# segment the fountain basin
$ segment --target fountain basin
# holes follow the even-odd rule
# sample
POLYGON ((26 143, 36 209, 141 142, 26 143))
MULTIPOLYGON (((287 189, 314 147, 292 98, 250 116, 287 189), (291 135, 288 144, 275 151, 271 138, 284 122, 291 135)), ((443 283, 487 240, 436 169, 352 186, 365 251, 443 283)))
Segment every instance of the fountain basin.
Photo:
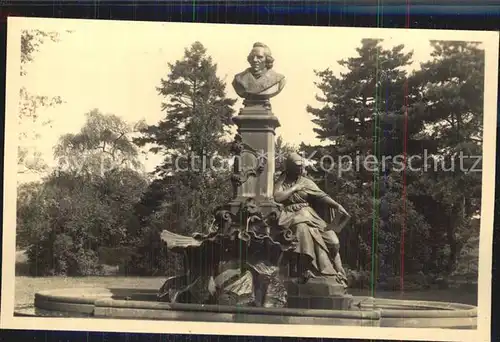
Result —
POLYGON ((364 326, 385 327, 477 329, 477 308, 471 305, 432 301, 416 301, 353 296, 353 306, 348 310, 332 310, 281 308, 272 308, 166 303, 156 301, 156 289, 87 288, 72 288, 43 291, 36 294, 33 308, 18 310, 15 314, 19 316, 78 317, 190 321, 286 324, 364 326))

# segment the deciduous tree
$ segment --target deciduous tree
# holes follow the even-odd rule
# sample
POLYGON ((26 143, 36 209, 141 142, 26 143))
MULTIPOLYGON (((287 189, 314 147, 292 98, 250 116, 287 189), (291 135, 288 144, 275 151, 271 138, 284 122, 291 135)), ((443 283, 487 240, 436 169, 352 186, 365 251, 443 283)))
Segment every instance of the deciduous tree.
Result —
POLYGON ((139 157, 139 149, 132 141, 133 137, 137 132, 143 123, 139 122, 134 125, 128 123, 118 116, 113 114, 103 114, 98 109, 94 109, 86 114, 87 119, 84 125, 79 132, 75 134, 71 133, 66 134, 60 137, 58 144, 54 147, 54 155, 58 162, 60 168, 69 171, 94 175, 102 175, 107 171, 120 168, 129 168, 139 170, 142 166, 139 157))

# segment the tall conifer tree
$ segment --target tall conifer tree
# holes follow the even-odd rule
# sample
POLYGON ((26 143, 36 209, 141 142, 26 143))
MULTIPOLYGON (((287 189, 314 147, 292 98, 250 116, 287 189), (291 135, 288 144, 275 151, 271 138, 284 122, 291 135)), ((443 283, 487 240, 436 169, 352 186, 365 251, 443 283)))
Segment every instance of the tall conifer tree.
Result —
POLYGON ((418 201, 433 227, 431 241, 441 243, 432 245, 432 260, 437 261, 439 253, 447 255, 447 259, 434 264, 435 269, 439 269, 445 266, 448 272, 453 271, 462 247, 470 239, 474 240, 480 234, 473 226, 472 217, 479 212, 481 196, 481 163, 476 164, 482 154, 484 74, 484 51, 475 42, 447 41, 431 41, 432 51, 432 60, 421 65, 421 70, 416 73, 415 80, 421 90, 423 106, 423 117, 427 128, 423 135, 436 142, 436 151, 432 154, 436 159, 437 166, 429 168, 415 184, 418 196, 413 200, 418 201))
POLYGON ((217 75, 217 66, 200 42, 196 42, 184 51, 184 57, 169 66, 170 72, 166 79, 162 79, 157 92, 166 99, 162 106, 165 116, 158 124, 150 126, 143 130, 143 136, 135 141, 141 146, 152 144, 150 151, 164 155, 164 162, 155 169, 156 178, 137 207, 141 236, 151 236, 150 241, 145 241, 141 247, 143 255, 139 272, 151 274, 151 265, 160 265, 165 263, 163 254, 159 253, 159 231, 164 228, 186 235, 195 232, 207 231, 212 221, 213 210, 227 200, 231 192, 230 185, 229 168, 223 166, 229 152, 226 138, 229 133, 235 100, 226 97, 226 85, 217 75))
MULTIPOLYGON (((315 178, 353 214, 352 229, 346 229, 341 238, 344 249, 344 261, 352 267, 371 269, 375 275, 385 270, 389 273, 400 272, 400 234, 405 225, 415 236, 408 245, 417 244, 427 233, 427 226, 421 216, 415 211, 411 202, 406 202, 406 209, 401 205, 402 181, 401 166, 399 172, 390 171, 393 166, 389 158, 401 154, 405 148, 401 138, 405 135, 410 138, 421 130, 422 124, 418 119, 419 107, 410 106, 407 101, 415 101, 412 93, 407 90, 408 79, 406 68, 411 64, 412 53, 405 53, 403 44, 389 49, 382 48, 381 40, 363 39, 356 56, 337 62, 347 71, 337 76, 329 69, 315 72, 320 79, 317 85, 322 95, 316 98, 323 105, 319 108, 307 107, 318 127, 315 131, 320 140, 331 142, 327 147, 305 147, 309 155, 315 151, 314 160, 322 161, 323 170, 317 169, 315 178), (410 130, 405 132, 404 120, 407 109, 415 112, 407 126, 410 130), (355 164, 340 166, 338 162, 349 159, 355 164), (359 246, 360 251, 353 252, 352 246, 359 246), (383 162, 382 156, 388 158, 383 162)), ((409 257, 408 268, 416 267, 425 261, 425 254, 417 258, 409 257)), ((410 148, 417 148, 419 144, 412 144, 410 148)))

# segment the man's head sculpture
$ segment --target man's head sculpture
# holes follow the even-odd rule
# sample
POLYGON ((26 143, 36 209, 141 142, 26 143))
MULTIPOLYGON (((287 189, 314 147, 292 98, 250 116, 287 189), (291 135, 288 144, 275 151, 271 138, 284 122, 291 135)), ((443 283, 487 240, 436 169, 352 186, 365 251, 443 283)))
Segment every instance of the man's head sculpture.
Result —
POLYGON ((266 45, 259 42, 255 42, 252 49, 247 57, 247 61, 248 61, 251 67, 250 69, 253 75, 258 78, 259 77, 268 70, 272 69, 274 62, 270 48, 266 45))
POLYGON ((281 92, 285 85, 285 77, 277 73, 272 70, 275 60, 269 47, 265 43, 257 42, 253 46, 247 58, 250 67, 235 76, 232 84, 237 94, 248 101, 253 102, 268 102, 269 98, 273 97, 281 92))

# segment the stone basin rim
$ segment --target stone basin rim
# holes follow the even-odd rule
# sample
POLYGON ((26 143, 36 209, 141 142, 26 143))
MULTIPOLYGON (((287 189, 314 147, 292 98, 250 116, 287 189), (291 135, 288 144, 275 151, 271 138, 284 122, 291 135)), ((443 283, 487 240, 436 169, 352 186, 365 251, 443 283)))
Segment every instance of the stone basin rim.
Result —
POLYGON ((432 301, 375 298, 366 296, 353 296, 356 305, 360 308, 347 311, 341 310, 330 310, 283 308, 284 309, 270 308, 246 307, 190 304, 150 301, 115 299, 111 297, 115 295, 124 296, 128 295, 155 295, 157 290, 140 288, 97 288, 83 287, 81 288, 66 288, 41 291, 35 294, 35 306, 42 309, 47 304, 90 305, 96 307, 111 307, 162 310, 198 311, 220 313, 236 312, 241 313, 259 313, 276 314, 296 316, 328 316, 357 317, 365 319, 378 319, 382 316, 388 318, 416 318, 433 317, 437 318, 454 317, 477 317, 477 307, 466 304, 432 301))

